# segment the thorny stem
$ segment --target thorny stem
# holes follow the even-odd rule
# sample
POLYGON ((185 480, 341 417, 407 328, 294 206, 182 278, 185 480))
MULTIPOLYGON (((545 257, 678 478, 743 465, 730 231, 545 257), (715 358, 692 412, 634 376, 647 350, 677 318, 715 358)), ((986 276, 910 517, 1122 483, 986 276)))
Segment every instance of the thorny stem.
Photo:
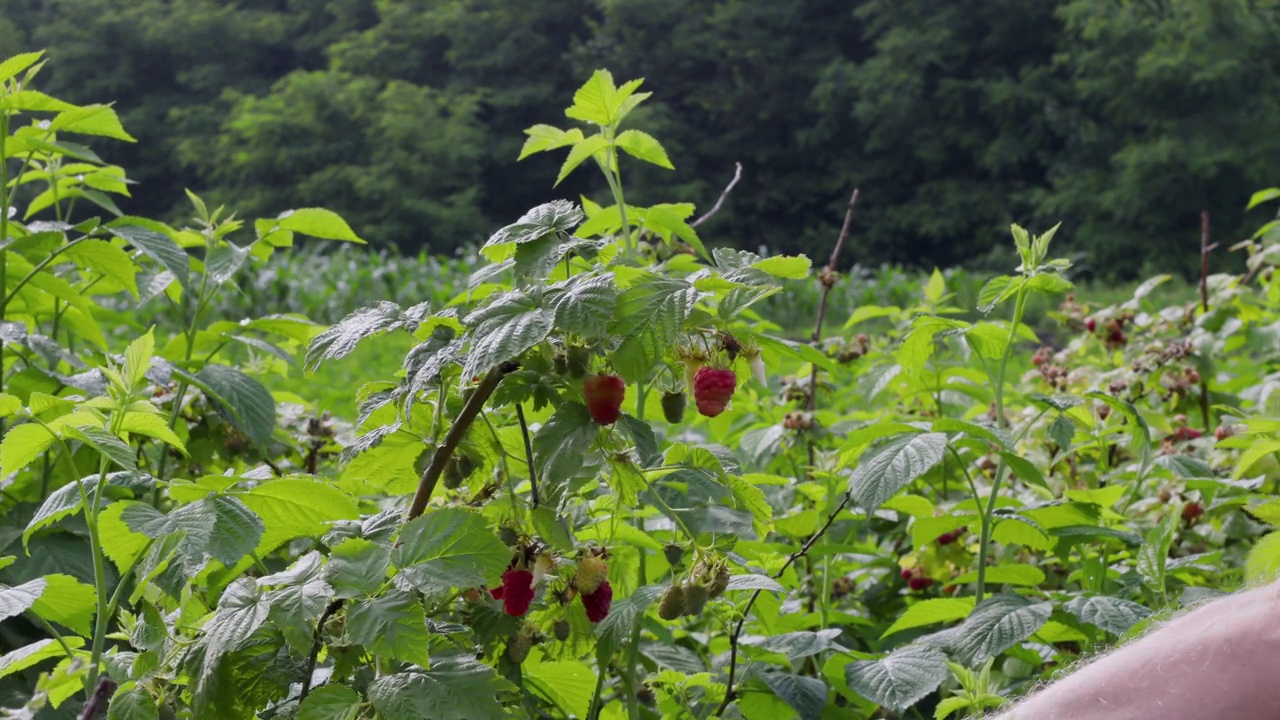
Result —
MULTIPOLYGON (((752 608, 763 591, 757 588, 753 593, 744 607, 741 615, 730 637, 730 661, 725 698, 713 714, 716 717, 721 717, 736 695, 734 685, 737 666, 739 639, 752 608)), ((824 524, 796 551, 789 556, 780 569, 773 574, 773 579, 779 579, 789 567, 802 557, 806 556, 809 551, 824 535, 852 499, 852 492, 846 492, 838 506, 829 514, 824 524)))
POLYGON ((534 455, 527 423, 522 404, 516 403, 516 412, 522 435, 531 486, 531 504, 533 508, 539 507, 539 499, 537 475, 534 459, 534 455))
POLYGON ((464 436, 482 409, 484 404, 496 389, 502 379, 516 368, 516 364, 507 362, 491 370, 474 390, 446 435, 443 444, 438 447, 429 465, 423 473, 411 505, 406 515, 406 521, 419 517, 425 510, 436 485, 446 465, 464 436))
POLYGON ((95 720, 106 715, 107 707, 110 699, 117 689, 117 683, 108 677, 102 677, 96 686, 92 694, 83 707, 78 720, 95 720))

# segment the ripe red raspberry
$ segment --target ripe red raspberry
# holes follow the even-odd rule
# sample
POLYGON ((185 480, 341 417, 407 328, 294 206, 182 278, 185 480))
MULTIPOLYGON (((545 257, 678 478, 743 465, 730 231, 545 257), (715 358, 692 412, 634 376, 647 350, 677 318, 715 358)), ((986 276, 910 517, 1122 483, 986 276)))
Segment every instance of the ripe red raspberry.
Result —
POLYGON ((1183 507, 1182 514, 1183 519, 1189 521, 1194 521, 1204 514, 1203 506, 1197 502, 1189 502, 1183 507))
POLYGON ((527 613, 535 594, 533 574, 529 571, 522 569, 510 569, 503 574, 501 589, 505 612, 510 616, 521 617, 527 613))
POLYGON ((489 589, 489 593, 494 600, 502 600, 504 594, 502 585, 489 589))
POLYGON ((1174 439, 1180 441, 1189 441, 1202 437, 1202 431, 1189 427, 1184 426, 1176 429, 1173 435, 1174 439))
POLYGON ((584 397, 590 414, 593 420, 602 425, 610 425, 617 421, 620 416, 622 404, 625 397, 626 387, 625 382, 619 377, 615 375, 595 375, 588 378, 584 383, 584 397))
POLYGON ((695 377, 693 387, 695 400, 699 413, 708 417, 715 417, 723 412, 732 396, 736 387, 736 376, 732 370, 723 368, 702 367, 695 377))
POLYGON ((914 574, 912 569, 908 568, 901 569, 900 575, 902 579, 909 580, 914 574))
POLYGON ((1097 322, 1096 318, 1090 317, 1084 321, 1085 329, 1090 333, 1095 333, 1097 328, 1097 322))
POLYGON ((594 593, 581 595, 588 619, 593 623, 599 623, 609 614, 612 598, 612 591, 610 585, 607 580, 600 584, 594 593))
POLYGON ((605 560, 597 556, 589 556, 582 559, 579 564, 575 582, 576 587, 582 594, 587 595, 594 593, 607 579, 607 566, 605 560))
POLYGON ((935 581, 929 577, 913 577, 908 580, 908 586, 911 591, 921 591, 933 585, 935 581))

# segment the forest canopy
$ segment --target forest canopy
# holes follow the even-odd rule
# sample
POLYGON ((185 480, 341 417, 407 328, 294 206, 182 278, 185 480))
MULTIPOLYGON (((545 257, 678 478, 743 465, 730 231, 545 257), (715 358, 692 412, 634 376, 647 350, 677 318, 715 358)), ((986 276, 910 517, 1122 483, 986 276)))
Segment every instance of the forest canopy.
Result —
POLYGON ((635 119, 663 138, 676 167, 637 170, 638 203, 692 199, 709 208, 741 161, 744 175, 707 238, 714 243, 781 252, 818 252, 853 187, 862 189, 856 262, 1005 267, 1003 232, 1010 222, 1044 228, 1062 219, 1061 238, 1085 271, 1128 277, 1145 270, 1186 271, 1197 265, 1200 211, 1210 210, 1216 238, 1234 241, 1261 223, 1243 212, 1251 191, 1273 184, 1280 139, 1280 0, 793 0, 559 0, 552 2, 457 0, 0 0, 0 54, 48 49, 47 91, 73 102, 114 102, 138 142, 101 148, 108 161, 130 168, 135 184, 121 211, 172 218, 183 215, 183 186, 254 215, 288 204, 332 207, 374 244, 443 253, 474 244, 533 205, 559 197, 602 196, 603 186, 573 179, 552 188, 556 158, 540 157, 516 164, 524 127, 563 121, 562 100, 597 67, 644 81, 655 94, 635 119))

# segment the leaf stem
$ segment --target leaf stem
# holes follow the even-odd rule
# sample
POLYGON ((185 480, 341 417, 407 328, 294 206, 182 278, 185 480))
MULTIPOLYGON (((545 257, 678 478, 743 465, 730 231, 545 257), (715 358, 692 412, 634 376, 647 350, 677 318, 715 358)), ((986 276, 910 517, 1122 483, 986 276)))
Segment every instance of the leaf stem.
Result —
MULTIPOLYGON (((1007 340, 994 381, 994 390, 997 427, 1008 427, 1008 422, 1004 410, 1004 391, 1008 362, 1013 350, 1018 330, 1023 317, 1028 290, 1027 279, 1025 275, 1017 291, 1014 313, 1007 340)), ((986 587, 986 567, 989 553, 992 530, 992 521, 1000 487, 1007 465, 1002 455, 998 463, 986 506, 982 513, 982 522, 977 573, 976 603, 981 603, 986 587)), ((975 502, 980 503, 980 499, 975 495, 975 502)))
POLYGON ((531 486, 531 505, 533 509, 539 507, 539 497, 537 475, 532 445, 527 423, 522 404, 516 403, 516 412, 522 435, 531 486))

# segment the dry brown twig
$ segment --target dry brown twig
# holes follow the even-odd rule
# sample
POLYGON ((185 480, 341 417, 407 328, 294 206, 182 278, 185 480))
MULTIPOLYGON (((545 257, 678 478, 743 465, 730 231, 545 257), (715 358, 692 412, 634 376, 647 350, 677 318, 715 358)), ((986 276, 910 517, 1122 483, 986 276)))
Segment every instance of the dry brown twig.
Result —
POLYGON ((727 197, 742 178, 742 166, 740 162, 735 162, 735 173, 732 179, 724 189, 711 209, 707 212, 692 222, 689 226, 696 228, 705 222, 717 213, 721 208, 727 197))

